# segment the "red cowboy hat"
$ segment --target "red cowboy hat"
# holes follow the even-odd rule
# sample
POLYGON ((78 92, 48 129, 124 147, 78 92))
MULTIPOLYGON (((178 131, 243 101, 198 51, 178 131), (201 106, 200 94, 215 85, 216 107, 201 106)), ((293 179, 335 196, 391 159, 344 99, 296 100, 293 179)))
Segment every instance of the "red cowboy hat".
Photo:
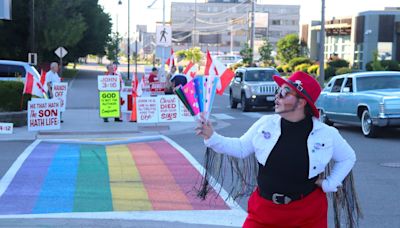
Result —
POLYGON ((309 75, 303 72, 299 71, 294 73, 287 79, 284 79, 279 76, 274 75, 273 78, 278 85, 282 87, 282 84, 286 84, 291 88, 296 91, 297 95, 298 94, 307 101, 307 103, 311 106, 312 110, 314 116, 318 118, 319 116, 319 112, 316 107, 315 103, 321 92, 321 88, 319 84, 316 79, 309 75))

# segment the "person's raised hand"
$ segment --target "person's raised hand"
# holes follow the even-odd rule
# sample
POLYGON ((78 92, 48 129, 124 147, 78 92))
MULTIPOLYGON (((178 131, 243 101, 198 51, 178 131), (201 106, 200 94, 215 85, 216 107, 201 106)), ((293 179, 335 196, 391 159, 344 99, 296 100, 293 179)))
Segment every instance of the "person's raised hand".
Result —
POLYGON ((196 134, 202 137, 207 140, 208 139, 211 137, 214 131, 212 127, 212 125, 210 121, 205 118, 206 113, 200 113, 197 127, 195 128, 196 134))

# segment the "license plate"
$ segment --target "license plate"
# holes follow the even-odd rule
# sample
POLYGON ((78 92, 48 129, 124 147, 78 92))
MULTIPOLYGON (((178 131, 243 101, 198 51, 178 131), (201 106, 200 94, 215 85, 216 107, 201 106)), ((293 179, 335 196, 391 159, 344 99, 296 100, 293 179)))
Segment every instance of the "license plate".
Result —
POLYGON ((267 96, 266 99, 268 101, 275 101, 275 96, 267 96))

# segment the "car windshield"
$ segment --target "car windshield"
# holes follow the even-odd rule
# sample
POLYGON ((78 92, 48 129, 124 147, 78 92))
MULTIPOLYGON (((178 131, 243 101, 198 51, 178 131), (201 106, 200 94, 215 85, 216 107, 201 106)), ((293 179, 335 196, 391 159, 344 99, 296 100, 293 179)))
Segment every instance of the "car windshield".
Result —
POLYGON ((360 91, 364 91, 382 89, 393 89, 400 88, 400 75, 392 75, 388 76, 379 76, 365 77, 361 77, 357 78, 357 90, 360 91))
POLYGON ((273 81, 272 77, 273 75, 277 75, 277 73, 272 70, 255 70, 253 71, 249 71, 246 73, 245 80, 248 81, 273 81))

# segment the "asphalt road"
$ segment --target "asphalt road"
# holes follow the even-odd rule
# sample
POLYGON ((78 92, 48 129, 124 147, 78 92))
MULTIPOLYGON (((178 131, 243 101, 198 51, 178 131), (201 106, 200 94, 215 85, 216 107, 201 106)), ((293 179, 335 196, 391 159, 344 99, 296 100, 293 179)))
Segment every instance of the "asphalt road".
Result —
MULTIPOLYGON (((399 192, 400 186, 400 129, 394 129, 385 130, 380 138, 372 139, 363 137, 359 127, 353 127, 338 125, 337 127, 342 135, 356 151, 357 157, 357 162, 354 168, 355 182, 361 203, 365 219, 361 220, 360 227, 373 228, 379 227, 384 228, 400 227, 400 196, 399 192)), ((213 114, 225 114, 223 115, 213 115, 212 119, 218 132, 226 136, 238 137, 244 133, 261 115, 273 113, 269 110, 258 110, 254 111, 249 114, 244 114, 238 109, 231 110, 228 106, 228 96, 217 96, 213 110, 213 114)), ((78 76, 70 82, 70 91, 68 95, 68 108, 77 109, 83 108, 88 109, 98 109, 97 85, 96 76, 100 72, 90 71, 81 71, 78 76)), ((172 139, 192 154, 194 158, 202 164, 205 150, 201 138, 195 136, 193 131, 189 130, 184 132, 171 132, 166 135, 172 139)), ((0 142, 0 175, 3 176, 17 156, 31 143, 28 141, 17 141, 15 142, 0 142)), ((248 200, 244 199, 239 202, 242 207, 246 209, 247 201, 248 200)), ((115 223, 109 226, 126 227, 119 223, 115 223)), ((5 223, 0 222, 0 226, 8 224, 7 220, 3 220, 5 223)), ((331 222, 329 227, 333 227, 331 222)))

